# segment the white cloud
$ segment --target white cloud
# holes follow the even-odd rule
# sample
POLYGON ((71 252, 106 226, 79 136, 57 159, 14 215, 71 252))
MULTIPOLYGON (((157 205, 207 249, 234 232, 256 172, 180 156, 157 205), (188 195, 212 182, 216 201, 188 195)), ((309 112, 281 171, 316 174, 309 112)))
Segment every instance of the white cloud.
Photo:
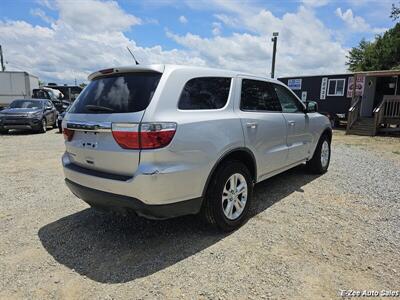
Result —
POLYGON ((34 8, 36 9, 31 9, 30 12, 31 15, 36 16, 40 18, 45 22, 50 24, 54 22, 54 21, 51 17, 47 16, 45 12, 42 9, 38 8, 34 8))
POLYGON ((41 80, 59 82, 57 83, 73 82, 75 78, 79 81, 86 81, 88 75, 92 72, 106 67, 132 64, 132 59, 125 47, 129 46, 140 63, 171 63, 205 65, 203 58, 193 57, 188 51, 176 50, 165 51, 161 46, 147 47, 141 47, 134 41, 129 39, 123 32, 141 23, 141 19, 122 10, 115 1, 72 1, 65 2, 61 0, 52 4, 58 10, 59 18, 47 26, 35 26, 24 21, 0 21, 0 35, 6 58, 8 70, 23 70, 40 76, 41 80))
POLYGON ((179 22, 183 24, 186 24, 188 22, 187 18, 183 15, 182 14, 179 18, 179 22))
POLYGON ((327 5, 330 1, 331 0, 302 0, 302 3, 307 6, 314 7, 319 7, 327 5))
POLYGON ((300 6, 297 12, 284 14, 281 18, 274 16, 270 11, 263 9, 257 12, 244 6, 235 13, 214 15, 218 20, 226 26, 242 31, 245 30, 249 33, 235 33, 230 36, 216 36, 212 38, 206 38, 189 33, 181 36, 167 31, 168 36, 194 54, 199 57, 203 57, 208 64, 212 66, 245 71, 264 75, 270 72, 272 45, 270 38, 275 31, 279 31, 276 72, 279 76, 290 75, 332 73, 345 71, 345 58, 347 51, 341 44, 334 39, 334 35, 315 15, 312 9, 300 6))
MULTIPOLYGON (((243 1, 191 1, 190 7, 212 10, 216 19, 211 25, 212 37, 206 37, 190 33, 182 34, 166 31, 167 36, 183 47, 183 50, 174 49, 168 51, 157 45, 150 47, 142 47, 135 41, 127 37, 125 33, 133 27, 149 22, 125 11, 115 1, 65 1, 59 0, 55 2, 40 0, 46 10, 47 5, 56 10, 59 17, 47 26, 35 26, 23 21, 0 21, 0 34, 7 60, 9 61, 8 69, 21 69, 40 76, 43 81, 55 81, 60 83, 86 80, 87 75, 96 70, 116 65, 132 65, 132 59, 125 46, 129 46, 140 63, 176 63, 225 68, 260 74, 268 74, 270 69, 272 46, 270 39, 272 32, 279 31, 276 72, 278 76, 341 72, 345 71, 345 57, 347 50, 335 39, 334 34, 319 20, 310 6, 300 6, 297 11, 278 17, 268 10, 257 7, 251 2, 243 1), (226 36, 222 34, 223 26, 238 32, 226 36)), ((35 12, 40 18, 47 15, 35 12)))
POLYGON ((221 34, 222 24, 218 22, 213 22, 212 25, 212 33, 215 37, 216 36, 221 34))
POLYGON ((335 13, 339 18, 343 20, 350 30, 354 32, 366 32, 381 33, 388 29, 384 28, 372 28, 371 25, 366 22, 365 19, 359 16, 355 16, 353 13, 352 9, 347 9, 346 11, 342 11, 342 10, 339 6, 335 11, 335 13))

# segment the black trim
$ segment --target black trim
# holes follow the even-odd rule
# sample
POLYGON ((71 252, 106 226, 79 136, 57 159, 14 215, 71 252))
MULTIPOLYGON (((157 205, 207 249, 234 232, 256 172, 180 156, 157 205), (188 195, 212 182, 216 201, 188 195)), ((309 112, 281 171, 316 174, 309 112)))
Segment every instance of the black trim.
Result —
POLYGON ((93 207, 101 210, 122 212, 123 213, 130 210, 134 211, 141 216, 152 219, 165 219, 192 214, 197 214, 200 210, 202 202, 202 197, 163 205, 148 205, 135 198, 101 191, 80 185, 66 178, 65 181, 70 190, 78 197, 93 207))
POLYGON ((247 148, 243 147, 239 147, 239 148, 232 149, 223 154, 217 161, 214 165, 209 174, 207 178, 206 183, 203 189, 202 195, 203 199, 206 195, 207 189, 210 181, 214 173, 214 172, 219 165, 226 157, 235 152, 242 151, 244 151, 251 155, 253 161, 254 167, 254 177, 253 179, 255 183, 257 179, 257 166, 255 157, 251 150, 247 148))
POLYGON ((122 181, 126 181, 131 179, 134 177, 132 176, 118 175, 116 174, 108 173, 91 169, 88 169, 77 165, 72 163, 68 163, 64 167, 70 170, 88 175, 103 178, 114 180, 122 181))

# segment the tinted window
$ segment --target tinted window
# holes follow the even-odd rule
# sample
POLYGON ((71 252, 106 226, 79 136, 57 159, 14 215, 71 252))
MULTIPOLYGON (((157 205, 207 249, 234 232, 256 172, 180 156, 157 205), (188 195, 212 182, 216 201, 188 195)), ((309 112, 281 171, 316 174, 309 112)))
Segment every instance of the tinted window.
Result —
POLYGON ((185 85, 179 100, 178 107, 180 109, 186 110, 209 109, 218 109, 224 107, 227 102, 229 94, 231 82, 231 78, 213 77, 204 77, 200 78, 195 78, 188 81, 185 85))
POLYGON ((298 100, 288 89, 281 85, 275 84, 273 84, 274 88, 274 89, 282 107, 282 112, 286 113, 290 113, 303 112, 303 107, 298 100))
POLYGON ((161 73, 152 73, 135 73, 106 77, 93 80, 89 84, 82 92, 74 103, 70 110, 71 113, 125 113, 142 111, 147 108, 156 89, 161 77, 161 73))
POLYGON ((274 96, 269 83, 263 81, 244 79, 242 80, 241 101, 241 110, 260 111, 281 111, 281 107, 279 102, 274 96))
POLYGON ((8 106, 11 108, 28 108, 35 109, 42 108, 43 106, 43 102, 39 100, 15 100, 8 106))

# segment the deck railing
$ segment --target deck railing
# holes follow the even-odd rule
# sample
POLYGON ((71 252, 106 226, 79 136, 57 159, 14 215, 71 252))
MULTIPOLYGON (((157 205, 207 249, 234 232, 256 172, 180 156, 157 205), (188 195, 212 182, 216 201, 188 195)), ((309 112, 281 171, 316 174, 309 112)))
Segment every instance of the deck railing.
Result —
POLYGON ((350 108, 348 112, 347 131, 352 127, 357 120, 360 112, 361 101, 361 97, 358 97, 356 101, 354 103, 350 108))
POLYGON ((377 130, 381 124, 400 124, 400 95, 385 95, 382 102, 378 107, 374 109, 375 126, 376 130, 377 130))

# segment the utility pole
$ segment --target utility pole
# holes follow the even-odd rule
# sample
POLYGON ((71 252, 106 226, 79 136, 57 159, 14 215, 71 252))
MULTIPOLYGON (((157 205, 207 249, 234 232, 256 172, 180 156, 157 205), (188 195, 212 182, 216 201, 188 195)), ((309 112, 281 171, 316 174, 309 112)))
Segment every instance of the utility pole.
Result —
POLYGON ((273 36, 271 40, 273 43, 273 50, 272 59, 271 74, 271 78, 274 78, 275 73, 275 69, 276 53, 277 42, 277 38, 279 34, 278 32, 273 32, 273 36))
POLYGON ((5 70, 5 68, 3 56, 2 46, 0 44, 0 57, 1 71, 4 72, 5 70))

